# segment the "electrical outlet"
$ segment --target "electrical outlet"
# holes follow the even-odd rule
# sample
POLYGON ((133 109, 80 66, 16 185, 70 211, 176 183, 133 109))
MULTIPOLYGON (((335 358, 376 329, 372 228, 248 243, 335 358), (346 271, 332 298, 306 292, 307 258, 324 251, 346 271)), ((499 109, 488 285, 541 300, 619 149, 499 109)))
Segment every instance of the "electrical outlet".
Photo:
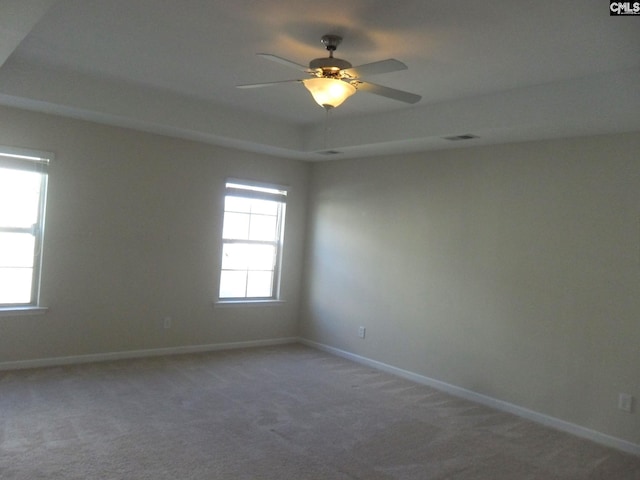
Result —
POLYGON ((358 332, 359 337, 362 339, 364 339, 366 334, 366 329, 364 326, 360 326, 358 332))
POLYGON ((619 409, 626 412, 631 413, 633 409, 633 396, 629 394, 624 393, 620 393, 619 396, 618 405, 618 409, 619 409))
POLYGON ((163 324, 165 329, 169 329, 171 327, 172 323, 172 318, 169 316, 165 316, 164 319, 163 324))

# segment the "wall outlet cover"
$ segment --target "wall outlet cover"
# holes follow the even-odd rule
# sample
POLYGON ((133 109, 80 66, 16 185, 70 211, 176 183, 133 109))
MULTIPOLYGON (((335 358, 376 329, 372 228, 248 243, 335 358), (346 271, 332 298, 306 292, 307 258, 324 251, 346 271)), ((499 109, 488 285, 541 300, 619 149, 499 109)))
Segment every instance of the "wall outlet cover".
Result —
POLYGON ((629 394, 624 393, 620 393, 619 395, 618 406, 619 409, 626 412, 631 413, 633 408, 633 396, 629 394))

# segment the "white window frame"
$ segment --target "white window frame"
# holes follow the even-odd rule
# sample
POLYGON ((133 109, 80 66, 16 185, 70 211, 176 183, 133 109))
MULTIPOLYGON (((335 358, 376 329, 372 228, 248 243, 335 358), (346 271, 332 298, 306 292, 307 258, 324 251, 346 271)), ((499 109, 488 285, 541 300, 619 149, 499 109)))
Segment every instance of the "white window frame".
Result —
POLYGON ((42 267, 47 190, 48 178, 48 168, 50 163, 54 158, 53 153, 41 151, 4 146, 0 146, 0 167, 8 169, 37 172, 41 175, 41 182, 38 211, 37 222, 29 227, 7 226, 0 226, 0 232, 30 233, 35 236, 34 249, 34 262, 32 270, 32 277, 30 297, 29 302, 19 303, 0 303, 0 314, 7 313, 11 314, 22 311, 29 312, 35 312, 47 310, 40 306, 40 283, 42 267))
MULTIPOLYGON (((279 203, 276 231, 277 235, 275 240, 250 240, 228 239, 222 234, 222 246, 219 257, 221 259, 217 298, 219 303, 243 303, 272 302, 281 300, 280 294, 285 221, 288 187, 279 185, 232 178, 228 178, 225 183, 225 199, 230 196, 242 198, 274 201, 279 203), (241 244, 266 245, 274 246, 276 250, 273 269, 271 296, 247 296, 245 290, 245 296, 221 297, 221 292, 223 272, 228 270, 223 269, 223 254, 225 244, 241 244)), ((226 211, 223 206, 223 230, 226 211)))

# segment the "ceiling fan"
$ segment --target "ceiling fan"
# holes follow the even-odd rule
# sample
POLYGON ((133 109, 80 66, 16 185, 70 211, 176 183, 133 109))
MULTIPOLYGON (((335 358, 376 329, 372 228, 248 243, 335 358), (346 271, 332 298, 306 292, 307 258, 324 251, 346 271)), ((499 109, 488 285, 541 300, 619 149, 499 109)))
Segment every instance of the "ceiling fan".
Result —
POLYGON ((421 99, 420 95, 364 81, 362 77, 408 69, 405 64, 395 59, 389 59, 366 64, 354 67, 348 61, 333 57, 334 52, 342 41, 342 37, 330 34, 322 36, 321 41, 329 53, 329 57, 318 58, 311 60, 308 67, 272 54, 260 53, 256 55, 309 74, 311 78, 262 83, 237 85, 238 88, 254 88, 272 86, 287 83, 302 82, 317 103, 327 110, 337 107, 357 91, 362 91, 411 104, 417 103, 421 99))

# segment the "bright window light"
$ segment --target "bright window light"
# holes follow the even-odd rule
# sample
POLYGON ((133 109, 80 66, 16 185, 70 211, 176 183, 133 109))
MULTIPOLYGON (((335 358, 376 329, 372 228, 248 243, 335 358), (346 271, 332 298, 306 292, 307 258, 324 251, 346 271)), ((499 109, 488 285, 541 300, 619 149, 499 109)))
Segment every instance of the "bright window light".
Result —
POLYGON ((278 299, 286 200, 287 190, 274 187, 246 183, 226 182, 225 205, 222 238, 223 242, 219 294, 220 300, 241 300, 278 299))
POLYGON ((0 308, 19 306, 36 306, 38 302, 40 270, 41 266, 48 160, 38 155, 31 155, 27 152, 18 152, 14 149, 0 147, 0 308))

